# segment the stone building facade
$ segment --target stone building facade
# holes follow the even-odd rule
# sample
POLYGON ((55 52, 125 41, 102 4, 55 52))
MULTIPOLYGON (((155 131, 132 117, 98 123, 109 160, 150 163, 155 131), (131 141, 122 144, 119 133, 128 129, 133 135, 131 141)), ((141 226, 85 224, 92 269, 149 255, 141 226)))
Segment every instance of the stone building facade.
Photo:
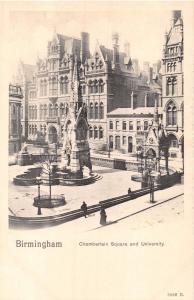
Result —
POLYGON ((181 11, 173 11, 172 14, 171 27, 169 31, 165 33, 165 39, 163 51, 162 64, 162 94, 163 116, 163 123, 168 135, 170 146, 169 151, 170 157, 175 157, 179 158, 183 157, 184 153, 184 87, 184 75, 183 70, 184 54, 183 31, 183 20, 181 15, 181 11))
POLYGON ((21 103, 23 96, 21 87, 19 86, 11 85, 10 83, 9 88, 9 155, 13 155, 13 154, 18 152, 21 148, 21 116, 20 118, 21 103))
POLYGON ((118 108, 136 108, 154 105, 154 97, 155 92, 145 80, 137 75, 134 71, 129 51, 129 45, 125 44, 125 52, 119 51, 119 37, 116 32, 112 37, 113 46, 111 50, 97 43, 93 54, 90 53, 89 44, 89 36, 86 32, 81 33, 81 39, 78 39, 58 34, 55 32, 52 39, 48 44, 47 58, 43 59, 38 59, 34 76, 28 86, 28 140, 44 140, 49 143, 62 142, 63 136, 63 120, 66 116, 69 108, 70 97, 70 87, 72 83, 72 75, 75 59, 76 58, 78 64, 79 90, 81 101, 87 105, 89 128, 89 135, 90 147, 94 149, 107 149, 108 139, 107 114, 112 111, 118 108))
POLYGON ((47 55, 45 59, 38 59, 36 66, 21 65, 20 77, 23 81, 22 87, 25 91, 22 109, 23 113, 22 124, 23 135, 26 140, 62 144, 64 133, 64 121, 67 116, 71 99, 71 87, 73 83, 73 70, 76 59, 78 68, 79 100, 87 105, 88 132, 90 147, 97 150, 115 149, 122 152, 135 153, 141 148, 147 133, 147 125, 153 117, 154 104, 157 103, 161 120, 168 135, 170 146, 170 157, 181 157, 183 152, 183 85, 183 23, 180 11, 174 11, 171 29, 166 33, 162 60, 150 66, 149 62, 145 62, 143 71, 139 69, 138 61, 130 57, 130 46, 126 42, 123 52, 119 50, 119 37, 117 33, 112 34, 112 48, 109 49, 97 42, 93 53, 90 52, 89 41, 89 33, 81 32, 81 38, 74 38, 59 34, 55 32, 51 41, 48 42, 47 55))
MULTIPOLYGON (((130 108, 119 108, 108 113, 108 120, 107 124, 108 128, 108 134, 109 148, 112 152, 112 150, 117 150, 124 153, 135 154, 139 153, 137 151, 143 152, 145 141, 147 137, 148 132, 154 116, 154 107, 144 107, 143 111, 142 113, 142 108, 138 108, 134 109, 130 108)), ((162 107, 159 108, 160 112, 159 117, 162 118, 162 107)))

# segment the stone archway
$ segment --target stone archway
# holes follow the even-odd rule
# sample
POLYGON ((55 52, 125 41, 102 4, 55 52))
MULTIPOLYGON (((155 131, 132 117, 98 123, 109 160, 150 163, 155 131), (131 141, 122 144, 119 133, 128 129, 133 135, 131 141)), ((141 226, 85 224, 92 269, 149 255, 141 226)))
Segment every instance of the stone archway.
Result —
POLYGON ((58 139, 57 129, 53 126, 50 126, 48 130, 48 141, 50 144, 57 143, 58 139))

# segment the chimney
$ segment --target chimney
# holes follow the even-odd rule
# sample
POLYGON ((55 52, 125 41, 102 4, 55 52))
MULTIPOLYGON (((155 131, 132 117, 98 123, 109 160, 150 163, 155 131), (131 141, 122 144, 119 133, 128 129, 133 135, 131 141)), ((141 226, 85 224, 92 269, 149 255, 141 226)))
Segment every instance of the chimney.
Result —
POLYGON ((171 24, 173 28, 176 22, 181 16, 181 11, 179 10, 173 10, 172 13, 171 24))
POLYGON ((118 40, 119 42, 119 37, 118 33, 114 33, 112 34, 113 50, 113 65, 114 67, 119 64, 119 47, 118 40))
POLYGON ((86 32, 81 32, 81 60, 82 64, 84 64, 87 57, 88 59, 90 55, 89 46, 89 34, 86 32))

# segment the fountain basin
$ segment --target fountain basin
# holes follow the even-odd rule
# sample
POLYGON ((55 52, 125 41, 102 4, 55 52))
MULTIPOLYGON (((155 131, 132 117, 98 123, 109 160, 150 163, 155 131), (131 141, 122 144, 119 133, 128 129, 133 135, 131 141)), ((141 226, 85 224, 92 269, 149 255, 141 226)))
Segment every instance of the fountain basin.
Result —
POLYGON ((51 199, 49 195, 42 195, 38 197, 35 197, 34 199, 34 203, 32 204, 36 207, 47 208, 52 208, 62 206, 66 204, 65 197, 61 195, 51 195, 51 199))

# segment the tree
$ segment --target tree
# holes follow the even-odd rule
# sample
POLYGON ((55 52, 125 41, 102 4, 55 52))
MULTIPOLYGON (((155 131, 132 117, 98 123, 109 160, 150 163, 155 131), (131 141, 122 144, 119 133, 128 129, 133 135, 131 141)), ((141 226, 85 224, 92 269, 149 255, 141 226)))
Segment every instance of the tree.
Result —
POLYGON ((53 175, 53 171, 54 163, 56 163, 56 155, 51 154, 47 154, 43 156, 42 155, 40 164, 42 169, 42 174, 46 174, 48 177, 49 193, 49 197, 51 201, 51 191, 53 175))

